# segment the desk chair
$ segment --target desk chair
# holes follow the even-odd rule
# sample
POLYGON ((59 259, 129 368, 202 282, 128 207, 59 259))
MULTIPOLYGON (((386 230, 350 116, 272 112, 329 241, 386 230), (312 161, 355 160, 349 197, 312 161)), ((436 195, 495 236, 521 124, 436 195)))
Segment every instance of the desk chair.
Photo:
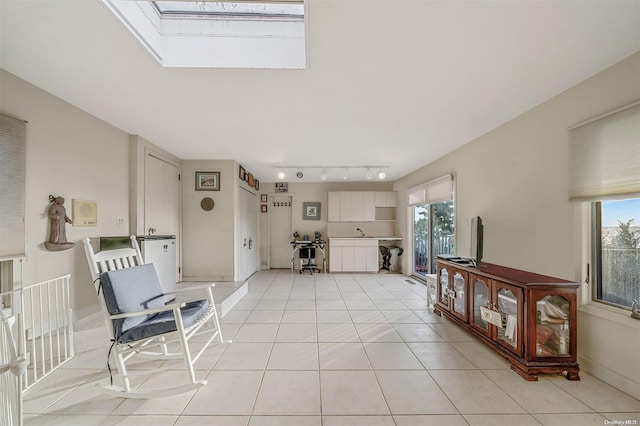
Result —
POLYGON ((320 271, 315 262, 316 250, 315 245, 309 244, 304 246, 300 247, 299 251, 300 263, 300 273, 308 271, 311 275, 315 272, 319 272, 320 271))

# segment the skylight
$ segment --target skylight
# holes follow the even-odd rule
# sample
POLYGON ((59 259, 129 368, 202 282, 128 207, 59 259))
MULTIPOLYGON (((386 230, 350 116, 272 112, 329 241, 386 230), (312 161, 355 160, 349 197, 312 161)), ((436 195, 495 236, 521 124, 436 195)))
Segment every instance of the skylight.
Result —
POLYGON ((256 2, 166 1, 101 0, 107 7, 148 51, 157 60, 165 67, 261 68, 306 69, 305 5, 303 0, 290 0, 283 2, 256 2))
POLYGON ((211 2, 155 1, 153 3, 161 14, 166 15, 173 14, 206 17, 207 16, 225 16, 230 17, 235 16, 265 18, 286 18, 304 20, 304 5, 302 2, 289 4, 257 2, 245 3, 211 2))

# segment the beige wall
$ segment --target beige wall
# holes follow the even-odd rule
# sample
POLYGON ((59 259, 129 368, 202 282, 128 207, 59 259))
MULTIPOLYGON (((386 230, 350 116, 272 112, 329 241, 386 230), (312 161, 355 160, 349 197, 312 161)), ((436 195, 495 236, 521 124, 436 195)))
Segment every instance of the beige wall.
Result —
POLYGON ((230 160, 182 160, 182 193, 183 203, 182 210, 183 224, 182 228, 183 236, 183 281, 234 281, 235 245, 235 217, 237 198, 237 162, 230 160), (220 171, 220 191, 195 191, 195 175, 195 171, 220 171), (206 197, 212 198, 215 203, 213 210, 206 212, 200 206, 201 200, 206 197))
POLYGON ((77 315, 97 308, 97 300, 81 242, 81 238, 105 235, 127 235, 129 225, 128 182, 129 135, 122 131, 22 80, 2 70, 0 74, 0 111, 28 121, 27 130, 27 180, 26 197, 27 209, 26 224, 27 240, 26 251, 27 257, 23 264, 23 282, 26 286, 71 273, 71 289, 72 304, 77 315), (94 227, 73 227, 70 223, 66 225, 67 239, 77 245, 71 249, 60 252, 50 252, 42 245, 49 237, 48 200, 49 194, 64 197, 68 217, 72 217, 72 199, 84 199, 98 201, 98 225, 94 227), (125 218, 124 226, 116 226, 116 218, 125 218))
MULTIPOLYGON (((470 239, 469 218, 480 215, 484 224, 484 260, 490 262, 582 282, 586 262, 584 245, 588 239, 582 233, 582 205, 568 203, 568 162, 567 129, 580 122, 631 103, 640 99, 640 52, 632 56, 475 140, 445 157, 418 170, 397 181, 394 186, 404 206, 399 208, 399 230, 405 238, 409 235, 405 189, 452 172, 456 174, 456 218, 457 252, 463 256, 469 255, 470 239)), ((593 314, 603 310, 596 303, 579 311, 579 360, 584 368, 635 396, 640 398, 640 362, 631 367, 627 353, 640 353, 640 322, 629 319, 626 310, 599 315, 593 314)), ((408 271, 411 264, 411 252, 402 258, 404 271, 408 271)), ((588 287, 583 285, 584 299, 589 302, 588 287)))

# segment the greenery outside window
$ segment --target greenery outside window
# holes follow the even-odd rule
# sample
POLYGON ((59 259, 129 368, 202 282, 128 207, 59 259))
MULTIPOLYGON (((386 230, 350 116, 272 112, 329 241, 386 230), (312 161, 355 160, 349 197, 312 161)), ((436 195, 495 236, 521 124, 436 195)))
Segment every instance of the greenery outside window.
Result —
POLYGON ((592 207, 593 226, 592 230, 593 300, 629 309, 633 299, 640 300, 640 198, 624 200, 593 202, 592 207))
POLYGON ((414 273, 417 275, 422 275, 435 273, 436 269, 435 264, 435 257, 440 254, 455 254, 455 225, 454 204, 453 200, 448 200, 430 204, 421 204, 413 206, 413 212, 414 222, 413 229, 414 251, 414 273))

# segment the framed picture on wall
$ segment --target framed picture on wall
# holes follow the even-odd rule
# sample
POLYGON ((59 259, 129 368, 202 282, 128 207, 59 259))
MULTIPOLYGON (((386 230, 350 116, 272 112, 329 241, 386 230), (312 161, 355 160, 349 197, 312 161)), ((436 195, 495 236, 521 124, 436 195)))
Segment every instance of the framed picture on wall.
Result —
POLYGON ((243 181, 246 179, 246 172, 243 166, 240 165, 239 168, 239 178, 242 182, 243 181))
POLYGON ((303 202, 303 220, 320 220, 321 216, 321 203, 317 202, 303 202))
POLYGON ((261 202, 266 203, 268 201, 267 196, 267 194, 261 194, 261 202))
POLYGON ((268 209, 267 205, 261 205, 261 212, 263 213, 267 213, 267 209, 268 209))
POLYGON ((195 190, 200 191, 220 191, 220 172, 209 172, 197 171, 195 174, 195 178, 196 182, 195 186, 195 190))
POLYGON ((255 179, 255 184, 254 186, 256 190, 259 190, 259 180, 255 179))

